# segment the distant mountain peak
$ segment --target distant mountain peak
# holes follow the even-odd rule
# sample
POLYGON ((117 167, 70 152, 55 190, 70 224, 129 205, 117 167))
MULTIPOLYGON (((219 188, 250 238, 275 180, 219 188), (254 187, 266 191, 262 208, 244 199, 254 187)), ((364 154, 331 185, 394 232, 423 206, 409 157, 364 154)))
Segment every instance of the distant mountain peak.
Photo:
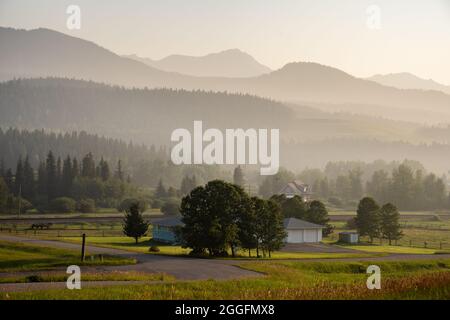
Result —
POLYGON ((168 56, 159 60, 139 57, 134 54, 125 57, 145 63, 150 66, 164 71, 173 72, 194 76, 207 77, 252 77, 257 76, 271 72, 271 69, 261 64, 249 54, 237 48, 234 48, 201 56, 195 56, 176 54, 168 56))
POLYGON ((425 79, 417 76, 409 72, 398 72, 400 73, 377 74, 367 79, 373 81, 386 86, 389 86, 401 89, 408 89, 431 90, 440 91, 445 93, 450 94, 450 87, 443 84, 439 83, 432 79, 425 79))

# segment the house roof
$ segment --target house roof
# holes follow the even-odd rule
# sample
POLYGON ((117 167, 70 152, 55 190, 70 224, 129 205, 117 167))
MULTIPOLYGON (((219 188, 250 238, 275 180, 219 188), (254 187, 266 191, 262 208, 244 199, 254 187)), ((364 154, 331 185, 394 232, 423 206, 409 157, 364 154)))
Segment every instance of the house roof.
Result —
POLYGON ((171 217, 167 218, 164 218, 153 221, 152 222, 153 225, 168 227, 184 226, 184 223, 182 222, 180 217, 171 217))
POLYGON ((306 184, 299 180, 294 180, 296 181, 290 182, 287 184, 278 192, 282 194, 286 192, 288 188, 293 192, 300 195, 308 195, 312 194, 310 186, 307 184, 306 184))
POLYGON ((284 228, 287 230, 307 229, 322 229, 325 227, 320 225, 319 225, 302 220, 294 218, 287 218, 285 219, 284 220, 284 228))

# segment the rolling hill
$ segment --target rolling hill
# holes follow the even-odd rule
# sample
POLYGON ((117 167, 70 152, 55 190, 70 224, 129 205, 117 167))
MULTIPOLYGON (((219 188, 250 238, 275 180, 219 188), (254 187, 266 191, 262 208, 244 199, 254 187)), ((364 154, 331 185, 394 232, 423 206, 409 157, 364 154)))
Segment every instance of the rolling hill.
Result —
POLYGON ((375 75, 367 79, 384 85, 393 87, 401 89, 407 89, 430 90, 440 91, 450 95, 450 87, 439 83, 431 79, 424 79, 416 76, 410 73, 404 72, 406 73, 397 73, 382 75, 375 75))
POLYGON ((305 166, 316 166, 332 160, 356 160, 361 159, 372 161, 381 158, 389 160, 402 160, 413 156, 433 168, 437 162, 444 163, 448 145, 428 147, 432 150, 422 153, 416 150, 427 148, 423 143, 437 141, 446 135, 411 123, 345 113, 327 113, 311 107, 282 103, 249 95, 166 89, 130 89, 78 80, 51 78, 43 79, 14 80, 0 84, 0 127, 5 128, 11 127, 22 129, 45 129, 57 132, 83 131, 140 143, 170 146, 170 135, 174 129, 184 128, 192 131, 193 120, 203 120, 205 128, 280 128, 281 142, 281 160, 283 164, 292 168, 301 168, 305 166), (382 151, 385 146, 386 152, 382 151))
POLYGON ((172 55, 159 60, 154 60, 147 58, 142 58, 135 55, 124 56, 126 57, 144 63, 149 66, 165 71, 172 72, 176 72, 188 75, 202 77, 254 77, 271 72, 271 69, 261 64, 248 54, 237 49, 230 49, 218 53, 214 53, 199 57, 182 55, 172 55))
POLYGON ((399 89, 378 84, 372 81, 358 78, 332 67, 306 62, 291 63, 278 70, 260 76, 248 78, 195 77, 156 69, 141 62, 119 56, 91 42, 79 39, 46 29, 39 29, 30 31, 0 28, 0 79, 6 80, 21 77, 63 77, 81 79, 130 87, 171 88, 194 90, 226 91, 234 93, 247 93, 278 100, 298 103, 304 105, 316 105, 327 111, 340 111, 422 123, 450 122, 450 95, 435 91, 411 90, 399 89))

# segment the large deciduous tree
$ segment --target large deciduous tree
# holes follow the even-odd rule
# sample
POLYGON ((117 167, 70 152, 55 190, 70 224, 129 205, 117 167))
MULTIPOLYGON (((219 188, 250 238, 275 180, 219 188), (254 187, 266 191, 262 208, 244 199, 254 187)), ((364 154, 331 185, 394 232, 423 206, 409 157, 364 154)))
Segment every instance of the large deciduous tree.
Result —
POLYGON ((392 203, 384 204, 380 210, 380 224, 381 234, 383 238, 388 239, 390 246, 392 241, 393 240, 398 240, 403 236, 400 225, 399 220, 400 215, 396 207, 392 203))
POLYGON ((357 211, 357 215, 355 220, 357 229, 361 236, 369 236, 371 242, 373 242, 373 238, 379 237, 380 233, 380 210, 379 206, 374 199, 369 197, 364 197, 359 203, 357 211))
POLYGON ((238 186, 219 180, 214 180, 203 186, 197 187, 188 195, 182 200, 181 207, 182 220, 185 225, 181 231, 182 238, 186 246, 192 248, 194 254, 202 254, 207 250, 210 255, 227 255, 227 249, 231 249, 233 256, 235 253, 235 249, 240 245, 239 236, 239 226, 240 220, 245 211, 249 209, 249 199, 246 193, 238 186))

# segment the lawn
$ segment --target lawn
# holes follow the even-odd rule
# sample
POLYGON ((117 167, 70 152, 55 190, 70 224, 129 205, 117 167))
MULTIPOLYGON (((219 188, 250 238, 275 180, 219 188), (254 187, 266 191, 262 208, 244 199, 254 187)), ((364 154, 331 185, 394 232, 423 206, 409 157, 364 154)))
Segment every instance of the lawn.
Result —
POLYGON ((402 254, 434 254, 440 250, 433 249, 423 248, 408 247, 400 246, 378 245, 345 245, 344 248, 348 248, 365 252, 378 253, 402 254))
POLYGON ((102 262, 98 256, 93 262, 88 254, 85 262, 81 263, 80 260, 80 254, 78 251, 66 250, 13 242, 0 241, 0 272, 39 270, 63 266, 68 266, 73 264, 80 265, 115 265, 132 264, 136 262, 135 260, 126 258, 109 256, 105 255, 102 262))
MULTIPOLYGON (((142 273, 131 271, 122 271, 102 272, 83 272, 82 277, 83 281, 171 281, 175 279, 173 276, 162 273, 142 273)), ((0 278, 0 283, 18 283, 41 282, 66 282, 70 275, 69 275, 64 272, 53 271, 49 272, 38 272, 26 275, 10 275, 0 278)))
POLYGON ((366 272, 367 266, 372 262, 292 262, 270 261, 241 263, 241 267, 263 273, 264 277, 224 281, 209 280, 205 281, 172 282, 148 285, 124 285, 105 288, 87 288, 78 291, 60 290, 53 290, 37 292, 9 293, 0 293, 0 299, 117 299, 121 300, 132 299, 248 299, 253 300, 276 299, 284 300, 289 299, 437 299, 450 299, 450 259, 440 261, 429 261, 375 262, 381 269, 382 275, 381 290, 369 290, 366 286, 367 276, 366 272))
MULTIPOLYGON (((173 246, 154 242, 148 237, 141 239, 136 246, 134 239, 123 236, 121 237, 87 237, 87 244, 125 250, 142 253, 178 256, 187 256, 191 249, 186 249, 179 246, 173 246), (157 246, 161 252, 155 253, 149 251, 150 246, 157 246)), ((333 253, 287 252, 278 251, 272 253, 271 259, 310 259, 319 258, 323 259, 340 258, 354 258, 379 256, 376 254, 371 254, 363 252, 347 253, 333 253)), ((239 251, 236 258, 229 257, 225 259, 248 259, 248 251, 239 251)), ((78 238, 70 238, 58 238, 57 240, 80 243, 82 239, 78 238)), ((256 258, 256 251, 252 249, 252 258, 256 258)), ((270 259, 267 256, 266 259, 270 259)))

